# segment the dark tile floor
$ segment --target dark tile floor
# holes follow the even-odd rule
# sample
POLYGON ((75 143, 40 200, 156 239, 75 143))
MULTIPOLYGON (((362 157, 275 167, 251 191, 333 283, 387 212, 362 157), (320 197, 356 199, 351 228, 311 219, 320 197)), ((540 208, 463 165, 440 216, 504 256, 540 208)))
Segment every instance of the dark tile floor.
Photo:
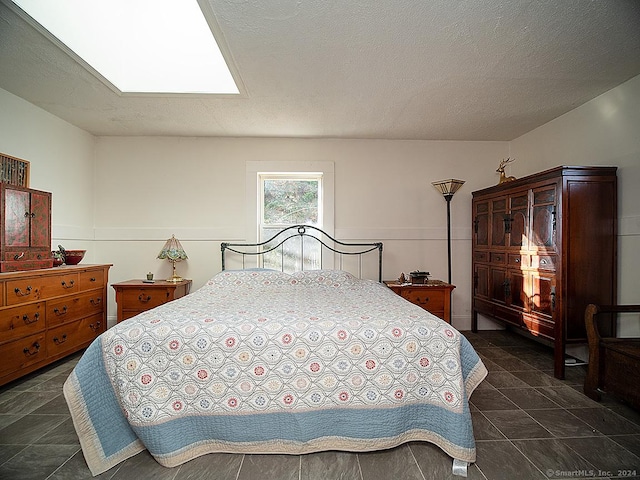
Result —
MULTIPOLYGON (((476 334, 464 332, 483 359, 489 371, 488 377, 472 395, 471 404, 477 447, 477 462, 469 467, 468 479, 640 478, 640 413, 611 398, 598 404, 581 394, 586 367, 570 367, 565 381, 552 377, 552 351, 517 334, 501 331, 486 331, 476 334)), ((372 453, 326 452, 302 456, 213 454, 204 456, 172 469, 161 467, 145 452, 127 460, 96 478, 106 479, 165 480, 317 480, 321 479, 364 480, 416 480, 452 478, 450 458, 432 444, 415 442, 390 450, 372 453)), ((80 356, 76 355, 39 372, 0 388, 0 480, 82 479, 90 478, 62 393, 62 385, 80 356)))

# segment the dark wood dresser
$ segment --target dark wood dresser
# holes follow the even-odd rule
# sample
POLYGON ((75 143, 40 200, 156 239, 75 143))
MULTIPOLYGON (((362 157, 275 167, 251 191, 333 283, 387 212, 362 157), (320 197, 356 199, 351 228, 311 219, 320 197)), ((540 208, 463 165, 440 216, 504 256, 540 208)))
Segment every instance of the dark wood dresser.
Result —
MULTIPOLYGON (((473 270, 472 330, 477 331, 478 314, 484 314, 505 324, 522 329, 554 346, 554 373, 557 378, 564 378, 566 343, 587 343, 584 316, 588 303, 616 304, 617 238, 617 188, 616 167, 562 166, 516 180, 473 192, 473 230, 472 253, 473 270)), ((615 325, 609 324, 607 334, 614 334, 615 325)))

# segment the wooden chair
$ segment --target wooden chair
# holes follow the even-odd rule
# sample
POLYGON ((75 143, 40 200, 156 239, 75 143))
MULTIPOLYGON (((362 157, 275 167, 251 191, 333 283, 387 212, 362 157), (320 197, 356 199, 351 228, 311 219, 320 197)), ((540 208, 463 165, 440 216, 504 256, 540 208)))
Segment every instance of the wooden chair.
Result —
MULTIPOLYGON (((589 362, 588 371, 584 385, 584 394, 597 401, 601 401, 601 393, 611 393, 626 401, 634 408, 640 410, 640 338, 616 338, 601 336, 598 326, 598 319, 606 319, 610 322, 616 322, 616 314, 621 313, 640 312, 640 305, 599 305, 589 304, 585 311, 585 320, 589 349, 589 362)), ((630 318, 622 318, 623 322, 630 318)))

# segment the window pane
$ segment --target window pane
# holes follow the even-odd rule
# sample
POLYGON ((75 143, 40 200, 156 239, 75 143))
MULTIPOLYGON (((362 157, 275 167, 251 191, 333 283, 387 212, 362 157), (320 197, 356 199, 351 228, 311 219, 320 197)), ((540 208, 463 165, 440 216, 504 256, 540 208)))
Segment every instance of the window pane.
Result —
MULTIPOLYGON (((308 237, 295 236, 295 231, 290 232, 294 237, 285 242, 285 243, 272 251, 264 254, 262 267, 289 272, 305 270, 312 270, 321 268, 321 244, 317 241, 308 237)), ((263 240, 268 240, 282 230, 280 228, 262 228, 263 240)), ((285 238, 280 235, 273 244, 264 245, 263 250, 268 250, 272 248, 285 238)), ((307 231, 308 234, 312 233, 307 231)))
POLYGON ((319 181, 315 180, 273 179, 266 179, 263 181, 264 197, 263 212, 265 224, 318 224, 319 181))

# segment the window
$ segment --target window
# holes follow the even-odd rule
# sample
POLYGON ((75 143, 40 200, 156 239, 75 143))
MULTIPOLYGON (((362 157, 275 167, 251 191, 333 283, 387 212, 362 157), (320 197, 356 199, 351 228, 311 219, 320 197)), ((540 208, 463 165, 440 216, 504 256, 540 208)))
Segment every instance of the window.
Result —
POLYGON ((238 89, 211 29, 219 31, 213 14, 207 6, 206 2, 162 0, 111 0, 107 1, 63 0, 50 1, 34 0, 12 0, 18 6, 38 23, 37 28, 56 37, 66 51, 70 50, 88 64, 110 83, 121 92, 170 93, 196 94, 200 93, 239 94, 238 89), (117 25, 117 34, 113 33, 117 25))
MULTIPOLYGON (((245 226, 245 237, 241 240, 251 243, 256 243, 269 238, 263 232, 264 207, 262 178, 272 179, 305 180, 318 182, 318 219, 311 222, 333 237, 334 231, 334 163, 327 161, 285 161, 263 160, 261 161, 246 161, 246 212, 244 216, 245 226)), ((322 262, 324 268, 333 268, 334 260, 332 256, 325 255, 322 262)), ((281 223, 277 224, 264 224, 265 229, 272 228, 276 232, 288 224, 281 223)), ((296 225, 295 221, 282 215, 280 221, 285 220, 293 223, 287 225, 296 225)), ((241 267, 256 266, 263 266, 250 262, 241 267)), ((273 268, 280 270, 280 258, 277 265, 273 268)), ((297 212, 299 221, 302 212, 297 212)), ((287 267, 287 272, 295 269, 287 267)), ((308 268, 306 263, 303 268, 308 268)))
MULTIPOLYGON (((258 241, 263 242, 268 240, 280 231, 290 226, 302 224, 312 225, 322 229, 323 223, 323 211, 322 204, 323 190, 322 173, 314 172, 303 172, 301 173, 259 173, 259 214, 258 241)), ((264 268, 282 269, 286 271, 321 268, 321 246, 318 242, 308 241, 301 243, 289 241, 283 246, 264 256, 264 268)), ((276 245, 266 245, 265 249, 271 248, 276 245)))

